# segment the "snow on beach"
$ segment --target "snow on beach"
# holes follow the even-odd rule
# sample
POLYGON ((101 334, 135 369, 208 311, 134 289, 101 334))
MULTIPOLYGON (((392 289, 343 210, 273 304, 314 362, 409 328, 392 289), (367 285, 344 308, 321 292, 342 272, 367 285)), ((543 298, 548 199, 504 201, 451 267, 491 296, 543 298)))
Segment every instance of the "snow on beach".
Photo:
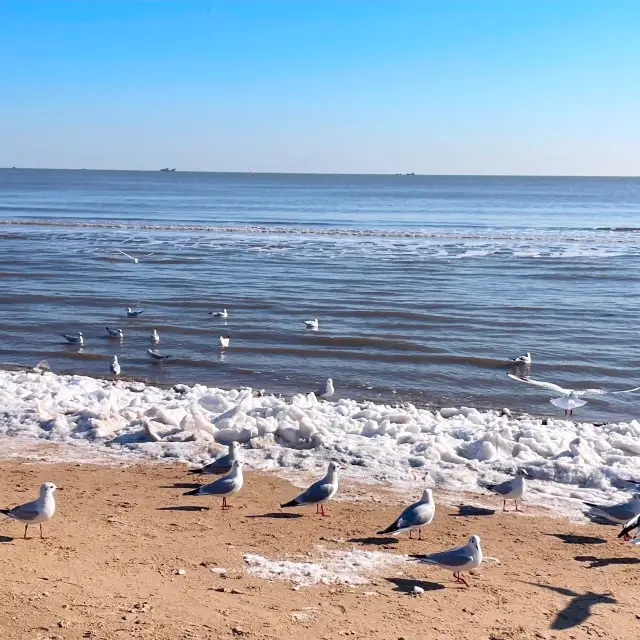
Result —
POLYGON ((498 481, 522 466, 536 479, 529 484, 528 501, 575 514, 580 508, 580 500, 603 501, 624 499, 629 490, 628 479, 640 479, 640 422, 634 420, 600 426, 561 419, 542 420, 533 416, 510 416, 498 411, 479 411, 473 408, 426 410, 407 404, 400 407, 341 399, 334 402, 319 401, 312 395, 298 395, 288 399, 271 395, 255 396, 249 388, 225 390, 199 385, 177 385, 169 390, 138 382, 116 381, 79 376, 61 376, 48 372, 0 371, 0 436, 84 445, 86 458, 117 454, 200 464, 218 455, 224 445, 236 440, 242 443, 245 460, 251 468, 275 471, 298 470, 319 474, 330 458, 341 463, 343 476, 362 482, 377 483, 416 493, 428 471, 428 485, 448 491, 482 492, 481 483, 498 481))

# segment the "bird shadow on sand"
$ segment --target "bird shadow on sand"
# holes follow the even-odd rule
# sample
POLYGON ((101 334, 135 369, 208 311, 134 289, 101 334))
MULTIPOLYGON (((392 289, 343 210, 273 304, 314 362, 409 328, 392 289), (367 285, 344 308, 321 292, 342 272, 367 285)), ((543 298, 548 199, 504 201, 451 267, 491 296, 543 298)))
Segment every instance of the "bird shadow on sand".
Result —
POLYGON ((603 538, 570 534, 548 533, 547 536, 558 538, 567 544, 604 544, 608 541, 603 538))
POLYGON ((599 594, 591 591, 583 593, 579 593, 567 588, 550 586, 537 583, 525 582, 527 584, 546 589, 567 597, 571 598, 568 604, 556 614, 550 628, 554 630, 564 630, 572 628, 582 624, 592 615, 592 606, 599 604, 616 604, 617 600, 613 597, 611 593, 599 594))
POLYGON ((212 509, 209 507, 193 505, 180 505, 178 506, 174 506, 158 507, 157 510, 166 511, 194 512, 206 511, 212 509))
POLYGON ((446 589, 443 584, 403 578, 386 578, 387 581, 395 585, 394 591, 409 594, 414 593, 414 587, 422 588, 425 591, 432 591, 446 589))
POLYGON ((0 536, 0 543, 5 543, 12 542, 14 539, 15 538, 7 536, 1 535, 0 536))
POLYGON ((598 558, 594 556, 577 556, 573 559, 579 562, 589 562, 588 568, 600 568, 612 565, 629 565, 640 564, 640 558, 636 557, 624 557, 602 558, 598 558))
POLYGON ((366 545, 383 545, 396 544, 398 543, 398 539, 394 537, 377 537, 370 537, 354 538, 348 539, 347 542, 366 545))
POLYGON ((203 485, 197 483, 176 482, 170 485, 162 485, 158 488, 167 489, 194 489, 198 488, 203 485))
POLYGON ((277 512, 270 512, 270 513, 250 515, 246 516, 248 518, 259 518, 282 519, 292 519, 299 518, 303 517, 302 514, 295 513, 277 512))
POLYGON ((460 504, 457 508, 458 508, 458 513, 452 513, 448 515, 455 517, 484 516, 488 516, 493 515, 497 512, 493 509, 479 507, 471 505, 460 504))

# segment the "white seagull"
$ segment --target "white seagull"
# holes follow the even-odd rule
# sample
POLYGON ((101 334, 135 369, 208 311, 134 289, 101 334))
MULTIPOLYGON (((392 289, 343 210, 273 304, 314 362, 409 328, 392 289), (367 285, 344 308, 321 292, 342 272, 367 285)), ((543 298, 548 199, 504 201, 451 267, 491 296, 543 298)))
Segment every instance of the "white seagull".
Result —
POLYGON ((406 508, 401 514, 390 526, 383 530, 377 532, 377 535, 390 534, 395 536, 407 531, 409 532, 409 539, 412 539, 412 530, 417 528, 419 539, 422 540, 422 527, 431 523, 435 514, 435 504, 433 498, 432 490, 427 487, 419 501, 406 508))
POLYGON ((108 328, 110 327, 106 327, 106 330, 110 338, 116 338, 123 339, 124 335, 123 330, 120 328, 114 330, 108 328))
POLYGON ((228 348, 230 344, 230 336, 225 336, 227 337, 220 336, 219 339, 219 348, 222 349, 228 348))
POLYGON ((159 334, 155 328, 154 327, 150 336, 150 339, 152 343, 158 343, 160 340, 159 334))
POLYGON ((224 308, 223 311, 219 312, 210 312, 210 313, 213 317, 217 317, 225 319, 228 318, 228 313, 226 308, 224 308))
POLYGON ((170 355, 162 355, 156 351, 151 349, 147 349, 147 353, 153 361, 154 360, 163 360, 167 359, 171 357, 170 355))
POLYGON ((479 536, 473 534, 466 545, 448 550, 424 555, 414 555, 413 558, 429 564, 434 564, 453 571, 453 573, 456 583, 461 583, 469 586, 465 579, 460 575, 461 571, 466 571, 478 568, 481 564, 483 559, 483 553, 480 545, 481 541, 479 536))
POLYGON ((612 505, 600 505, 588 502, 584 502, 585 505, 594 510, 611 522, 618 524, 625 524, 636 516, 640 514, 640 493, 634 493, 631 500, 626 502, 612 505))
POLYGON ((316 319, 303 321, 303 323, 307 329, 311 329, 317 331, 319 328, 319 319, 315 318, 316 319))
POLYGON ((515 363, 522 364, 530 365, 532 362, 531 352, 527 352, 527 353, 518 357, 514 358, 510 360, 515 363))
POLYGON ((323 503, 332 499, 338 490, 338 472, 339 466, 334 462, 330 462, 325 477, 311 485, 308 489, 289 502, 281 504, 281 508, 286 508, 312 504, 316 504, 316 513, 325 516, 323 503))
POLYGON ((61 335, 70 343, 75 344, 83 345, 83 336, 82 332, 77 332, 79 333, 75 336, 62 333, 61 335))
POLYGON ((330 377, 326 381, 324 389, 318 389, 313 392, 316 397, 323 399, 328 399, 334 395, 334 388, 333 381, 330 377))
POLYGON ((566 415, 572 415, 573 409, 587 404, 586 400, 580 399, 584 397, 606 395, 612 395, 633 392, 640 390, 640 386, 629 389, 614 391, 609 391, 597 388, 578 390, 563 388, 558 385, 547 382, 535 380, 529 377, 522 378, 508 373, 509 377, 517 381, 543 388, 553 392, 560 394, 560 397, 551 399, 550 402, 556 406, 564 409, 566 415))
POLYGON ((518 508, 518 500, 524 496, 526 489, 525 479, 533 479, 525 470, 519 469, 516 473, 515 477, 511 479, 495 485, 486 485, 487 489, 497 494, 503 498, 503 511, 507 512, 506 505, 507 499, 515 501, 515 511, 520 511, 518 508))
POLYGON ((110 372, 116 376, 120 374, 121 370, 120 365, 118 361, 117 355, 113 355, 110 365, 110 372))
POLYGON ((42 530, 42 523, 48 521, 53 517, 56 508, 54 496, 56 485, 50 482, 46 482, 40 486, 39 493, 39 497, 34 501, 17 506, 11 509, 0 509, 0 513, 25 524, 24 538, 26 539, 28 526, 38 524, 40 525, 40 532, 41 538, 44 538, 42 530))
POLYGON ((127 317, 133 318, 138 317, 144 313, 144 310, 140 309, 137 309, 133 310, 129 307, 126 308, 127 317))
POLYGON ((190 473, 199 474, 220 474, 227 473, 232 469, 233 462, 240 459, 240 455, 238 443, 234 441, 229 446, 229 452, 199 469, 194 469, 190 470, 190 473))
POLYGON ((226 496, 239 492, 243 485, 243 475, 242 470, 243 462, 239 460, 235 460, 232 464, 231 471, 227 475, 220 478, 211 483, 201 486, 198 488, 184 493, 183 495, 190 495, 194 496, 201 495, 220 495, 223 497, 222 506, 222 510, 230 508, 226 501, 226 496))

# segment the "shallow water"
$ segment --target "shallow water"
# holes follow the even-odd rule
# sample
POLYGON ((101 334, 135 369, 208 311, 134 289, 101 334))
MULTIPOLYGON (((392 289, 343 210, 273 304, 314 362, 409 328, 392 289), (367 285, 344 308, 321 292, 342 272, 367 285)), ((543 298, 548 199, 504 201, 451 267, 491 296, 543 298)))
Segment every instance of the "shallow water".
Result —
MULTIPOLYGON (((226 388, 244 385, 288 393, 313 389, 331 375, 340 396, 422 404, 512 408, 557 416, 548 394, 507 379, 507 357, 532 351, 534 377, 569 386, 619 388, 637 385, 635 327, 640 269, 640 179, 373 176, 337 176, 2 170, 0 174, 0 323, 3 332, 0 361, 31 364, 46 358, 55 372, 107 375, 110 354, 118 353, 124 374, 161 382, 199 382, 226 388), (160 350, 173 356, 166 364, 149 363, 145 351, 152 326, 161 334, 160 350), (81 331, 86 335, 84 349, 64 344, 59 333, 81 331), (107 340, 104 326, 123 327, 125 341, 107 340), (124 307, 139 304, 146 310, 140 319, 124 318, 124 307), (216 346, 218 335, 231 335, 231 348, 221 354, 216 346), (301 320, 319 317, 320 332, 305 331, 301 320), (228 307, 228 321, 212 319, 206 312, 228 307), (138 265, 114 250, 118 248, 141 259, 138 265)), ((586 420, 627 420, 638 415, 640 394, 592 400, 579 413, 586 420)))

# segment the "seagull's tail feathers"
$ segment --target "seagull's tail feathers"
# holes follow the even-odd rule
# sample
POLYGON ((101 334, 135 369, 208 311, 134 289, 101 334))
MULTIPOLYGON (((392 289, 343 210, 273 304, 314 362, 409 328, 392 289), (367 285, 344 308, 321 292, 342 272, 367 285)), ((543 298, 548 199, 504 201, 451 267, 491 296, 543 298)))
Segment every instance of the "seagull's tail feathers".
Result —
POLYGON ((0 509, 0 513, 6 515, 6 516, 10 516, 10 509, 0 509))
POLYGON ((563 397, 551 399, 550 402, 554 405, 563 409, 568 410, 574 409, 586 405, 587 401, 574 398, 563 397))
POLYGON ((588 502, 584 502, 585 505, 592 509, 599 510, 602 508, 598 505, 593 503, 588 502))
POLYGON ((385 529, 376 532, 377 535, 389 534, 398 531, 398 527, 396 522, 395 524, 395 522, 385 529))
POLYGON ((185 492, 183 495, 188 496, 194 496, 199 494, 200 490, 199 486, 198 488, 194 489, 190 491, 185 492))
POLYGON ((202 474, 203 472, 203 468, 198 468, 200 469, 191 469, 190 468, 189 473, 196 474, 202 474))
POLYGON ((493 484, 486 484, 485 483, 484 488, 490 491, 494 491, 497 485, 493 484))
POLYGON ((287 508, 299 506, 299 505, 296 499, 294 499, 286 503, 280 505, 281 508, 287 508))

